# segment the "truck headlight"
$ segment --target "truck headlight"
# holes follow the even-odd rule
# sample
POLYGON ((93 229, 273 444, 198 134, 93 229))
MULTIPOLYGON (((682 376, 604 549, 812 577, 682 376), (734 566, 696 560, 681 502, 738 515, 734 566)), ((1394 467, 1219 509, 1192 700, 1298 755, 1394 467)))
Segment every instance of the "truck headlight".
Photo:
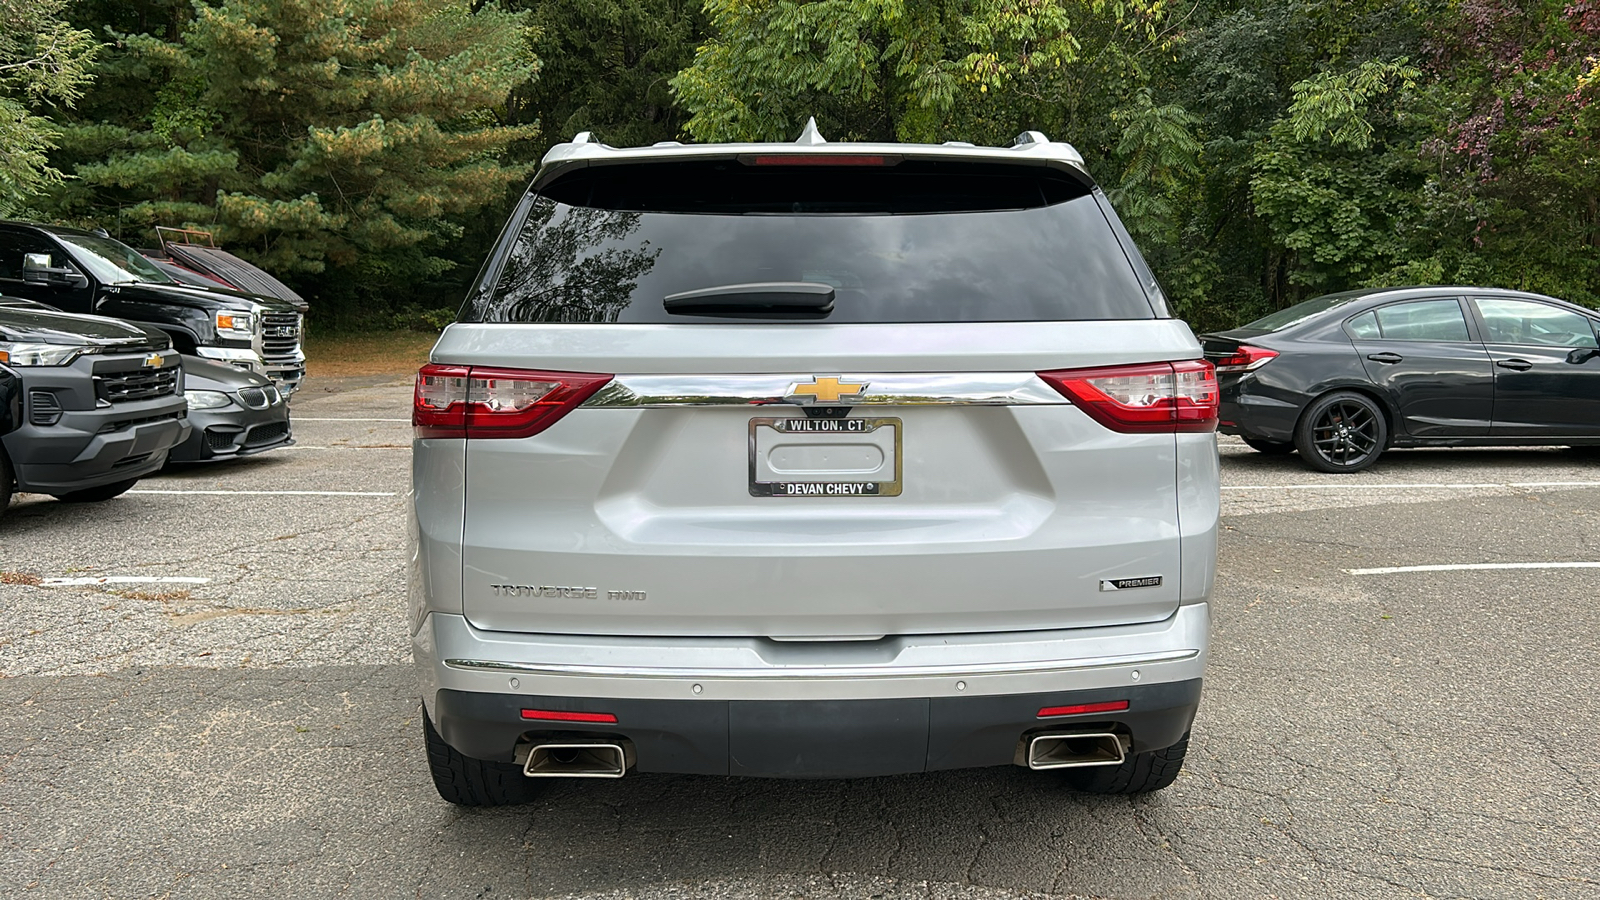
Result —
POLYGON ((253 316, 249 313, 230 312, 217 312, 214 317, 216 328, 221 336, 249 339, 252 335, 253 316))
POLYGON ((0 342, 0 362, 15 366, 65 366, 90 349, 82 346, 12 342, 0 342))
POLYGON ((229 406, 232 402, 226 393, 216 391, 200 390, 187 390, 185 394, 188 409, 195 410, 217 409, 229 406))

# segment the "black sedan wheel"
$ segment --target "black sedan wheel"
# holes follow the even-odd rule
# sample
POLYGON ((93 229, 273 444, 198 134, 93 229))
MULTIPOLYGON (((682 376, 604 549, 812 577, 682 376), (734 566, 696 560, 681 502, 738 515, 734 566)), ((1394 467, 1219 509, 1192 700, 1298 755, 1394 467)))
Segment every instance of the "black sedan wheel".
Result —
POLYGON ((1385 449, 1388 437, 1387 426, 1382 410, 1369 397, 1353 392, 1337 392, 1319 398, 1306 408, 1295 431, 1295 445, 1306 464, 1315 469, 1331 473, 1348 473, 1362 470, 1371 465, 1385 449))
POLYGON ((1271 441, 1246 437, 1242 439, 1246 445, 1258 452, 1270 455, 1286 455, 1292 453, 1296 449, 1294 443, 1271 441))

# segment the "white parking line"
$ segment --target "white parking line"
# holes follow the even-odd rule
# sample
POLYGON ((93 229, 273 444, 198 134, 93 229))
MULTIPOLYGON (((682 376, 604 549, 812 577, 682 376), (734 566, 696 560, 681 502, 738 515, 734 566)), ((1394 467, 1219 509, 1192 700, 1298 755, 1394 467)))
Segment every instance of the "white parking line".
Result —
POLYGON ((1535 569, 1581 569, 1600 568, 1600 561, 1581 561, 1577 562, 1530 562, 1508 563, 1445 564, 1348 569, 1344 570, 1348 575, 1375 575, 1426 572, 1535 569))
POLYGON ((170 584, 193 584, 197 585, 210 583, 210 579, 202 577, 184 577, 170 576, 166 577, 148 576, 101 576, 99 577, 67 577, 45 578, 40 581, 39 586, 65 586, 123 584, 149 584, 153 583, 170 584))
POLYGON ((1359 484, 1341 483, 1294 484, 1274 485, 1224 485, 1221 490, 1248 491, 1295 490, 1369 490, 1402 489, 1473 490, 1509 488, 1584 487, 1600 487, 1600 481, 1537 481, 1531 482, 1455 483, 1363 483, 1359 484))
POLYGON ((377 422, 410 423, 411 418, 373 418, 351 417, 315 417, 293 416, 293 421, 300 422, 377 422))
POLYGON ((206 495, 229 496, 234 495, 257 496, 337 496, 360 497, 393 497, 398 495, 394 492, 324 491, 286 490, 182 490, 136 489, 126 492, 132 494, 174 495, 206 495))

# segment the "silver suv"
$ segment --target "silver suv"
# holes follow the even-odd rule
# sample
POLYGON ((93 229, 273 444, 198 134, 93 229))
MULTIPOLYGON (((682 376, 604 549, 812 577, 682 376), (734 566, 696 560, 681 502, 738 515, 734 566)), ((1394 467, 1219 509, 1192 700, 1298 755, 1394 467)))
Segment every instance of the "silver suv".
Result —
POLYGON ((1026 132, 1010 148, 824 142, 811 125, 798 143, 609 148, 585 134, 552 149, 416 385, 410 630, 423 685, 426 746, 438 792, 459 805, 523 802, 541 777, 621 777, 630 772, 841 778, 1008 764, 1055 771, 1080 790, 1118 794, 1159 790, 1177 777, 1202 687, 1219 504, 1215 377, 1189 327, 1172 317, 1148 268, 1073 147, 1026 132))

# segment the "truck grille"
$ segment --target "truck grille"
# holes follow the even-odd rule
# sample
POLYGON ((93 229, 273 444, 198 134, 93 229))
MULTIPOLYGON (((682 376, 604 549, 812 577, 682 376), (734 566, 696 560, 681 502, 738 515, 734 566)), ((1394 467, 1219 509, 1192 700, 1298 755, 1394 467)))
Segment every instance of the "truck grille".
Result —
POLYGON ((175 393, 178 379, 179 367, 171 366, 166 368, 104 374, 100 375, 103 397, 113 403, 143 400, 175 393))
POLYGON ((265 313, 263 318, 262 355, 268 364, 294 362, 299 350, 301 331, 301 317, 296 313, 265 313))

